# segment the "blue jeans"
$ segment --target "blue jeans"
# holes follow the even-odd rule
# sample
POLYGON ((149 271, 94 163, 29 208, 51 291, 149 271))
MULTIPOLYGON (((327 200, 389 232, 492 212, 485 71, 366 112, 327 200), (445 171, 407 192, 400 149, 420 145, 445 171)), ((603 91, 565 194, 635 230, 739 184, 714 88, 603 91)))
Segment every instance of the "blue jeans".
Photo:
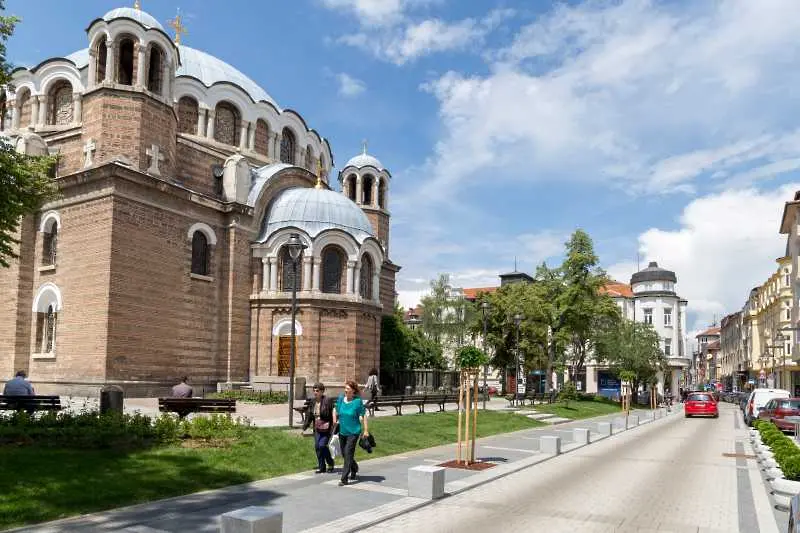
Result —
POLYGON ((314 432, 315 438, 315 450, 318 462, 318 469, 325 472, 326 465, 332 469, 334 465, 334 461, 330 453, 328 446, 329 440, 331 435, 328 432, 322 433, 316 431, 314 432))

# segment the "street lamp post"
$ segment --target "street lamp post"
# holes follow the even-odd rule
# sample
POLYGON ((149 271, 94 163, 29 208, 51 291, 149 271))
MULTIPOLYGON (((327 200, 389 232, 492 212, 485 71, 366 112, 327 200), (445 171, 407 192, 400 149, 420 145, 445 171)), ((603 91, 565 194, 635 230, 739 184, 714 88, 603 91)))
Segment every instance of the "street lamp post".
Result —
MULTIPOLYGON (((488 302, 481 302, 481 307, 483 318, 483 333, 482 342, 484 355, 487 354, 486 346, 487 340, 487 315, 489 307, 488 302)), ((484 391, 483 402, 483 410, 486 410, 486 405, 488 394, 487 378, 488 370, 488 363, 484 365, 483 380, 483 387, 484 391)))
POLYGON ((294 387, 296 356, 296 328, 297 298, 297 278, 298 262, 302 253, 307 247, 302 241, 298 233, 292 233, 289 238, 286 244, 290 258, 292 262, 292 294, 291 317, 291 340, 290 353, 289 376, 288 399, 289 427, 293 429, 293 423, 294 413, 293 409, 294 401, 294 387))
POLYGON ((516 365, 516 374, 517 372, 516 381, 517 389, 516 393, 519 393, 520 389, 520 376, 522 373, 523 386, 522 388, 523 394, 525 390, 524 375, 523 366, 521 360, 521 353, 519 344, 520 328, 521 322, 524 317, 519 313, 514 315, 513 320, 516 327, 516 365))

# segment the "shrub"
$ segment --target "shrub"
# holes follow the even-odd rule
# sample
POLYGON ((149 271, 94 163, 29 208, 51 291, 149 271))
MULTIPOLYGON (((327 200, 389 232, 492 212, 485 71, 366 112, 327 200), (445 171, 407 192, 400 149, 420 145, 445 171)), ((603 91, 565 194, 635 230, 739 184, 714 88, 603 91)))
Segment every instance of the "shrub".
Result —
POLYGON ((286 392, 266 391, 240 390, 228 390, 211 394, 207 397, 217 399, 232 399, 248 403, 267 404, 282 404, 288 402, 288 396, 286 392))
POLYGON ((790 480, 800 480, 800 454, 795 454, 786 458, 781 462, 779 463, 785 477, 790 480))
POLYGON ((559 400, 564 402, 566 407, 568 407, 570 401, 578 401, 578 394, 574 383, 570 381, 564 384, 558 396, 559 400))
POLYGON ((760 433, 763 441, 773 451, 775 459, 788 480, 800 480, 800 450, 791 439, 781 432, 773 423, 765 421, 756 421, 754 425, 760 433))
POLYGON ((456 366, 461 369, 474 369, 482 367, 488 363, 489 359, 483 351, 473 346, 464 346, 458 350, 455 359, 456 366))

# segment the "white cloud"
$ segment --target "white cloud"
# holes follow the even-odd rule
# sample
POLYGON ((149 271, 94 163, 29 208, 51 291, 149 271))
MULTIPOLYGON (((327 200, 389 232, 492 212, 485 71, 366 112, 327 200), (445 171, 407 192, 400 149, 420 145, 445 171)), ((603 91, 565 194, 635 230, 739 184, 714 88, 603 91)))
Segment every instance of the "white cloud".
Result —
POLYGON ((512 9, 496 9, 482 19, 468 18, 450 23, 437 18, 431 18, 415 22, 408 20, 393 28, 369 28, 357 33, 345 35, 339 38, 340 43, 359 48, 379 58, 401 65, 415 60, 420 57, 440 52, 475 48, 481 45, 486 35, 515 13, 512 9))
POLYGON ((355 15, 363 26, 382 26, 395 23, 402 19, 405 11, 413 6, 423 2, 410 0, 322 0, 323 5, 330 9, 351 12, 355 15))
POLYGON ((361 80, 355 78, 345 73, 339 73, 336 77, 339 84, 339 95, 350 98, 362 94, 366 89, 366 84, 361 80))
MULTIPOLYGON (((763 193, 753 189, 727 191, 698 198, 687 205, 680 216, 680 227, 672 231, 651 228, 638 237, 643 267, 650 261, 657 261, 662 267, 675 271, 678 278, 677 288, 680 295, 689 301, 688 309, 695 317, 694 324, 689 324, 690 329, 700 329, 710 324, 715 316, 718 323, 724 315, 741 309, 751 289, 763 283, 777 268, 776 259, 785 253, 786 238, 778 233, 783 204, 792 198, 799 184, 789 184, 763 193)), ((635 264, 628 262, 611 265, 608 269, 609 275, 621 281, 628 281, 635 268, 635 264)))

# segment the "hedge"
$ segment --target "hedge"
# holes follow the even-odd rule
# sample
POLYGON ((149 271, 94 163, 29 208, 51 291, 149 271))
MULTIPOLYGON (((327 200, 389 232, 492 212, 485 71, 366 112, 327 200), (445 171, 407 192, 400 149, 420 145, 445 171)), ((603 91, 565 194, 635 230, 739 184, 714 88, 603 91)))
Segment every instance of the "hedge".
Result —
POLYGON ((753 425, 759 431, 763 443, 770 447, 778 464, 786 479, 796 481, 800 481, 800 449, 795 444, 792 439, 788 437, 781 431, 777 427, 774 423, 761 420, 756 420, 753 425))

